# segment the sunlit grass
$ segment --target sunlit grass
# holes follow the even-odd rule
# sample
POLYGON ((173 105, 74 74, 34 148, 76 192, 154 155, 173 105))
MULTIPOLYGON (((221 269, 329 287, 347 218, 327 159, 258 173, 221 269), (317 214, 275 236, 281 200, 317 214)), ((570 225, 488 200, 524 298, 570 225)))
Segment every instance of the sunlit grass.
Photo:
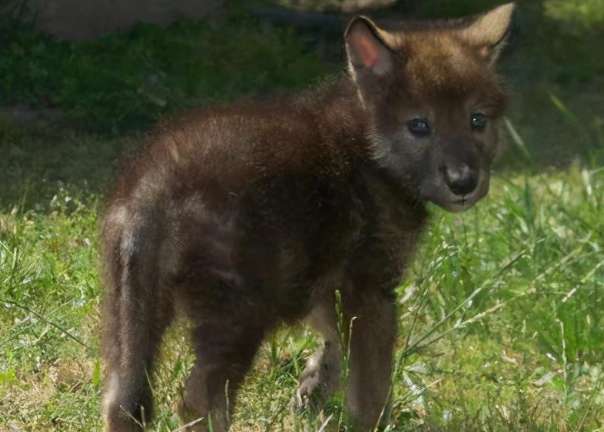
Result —
MULTIPOLYGON (((600 362, 604 346, 604 329, 601 312, 604 308, 604 221, 601 216, 604 203, 604 170, 574 166, 568 170, 533 174, 503 173, 495 179, 489 198, 464 215, 451 215, 433 208, 432 224, 407 279, 399 291, 400 328, 390 430, 479 430, 576 430, 601 427, 601 413, 604 408, 604 377, 600 362)), ((0 215, 0 425, 70 431, 99 429, 100 364, 98 359, 99 297, 96 243, 97 196, 79 196, 61 188, 39 210, 4 207, 0 215)), ((293 414, 290 403, 303 362, 317 344, 308 330, 280 330, 263 348, 242 392, 233 430, 304 430, 305 425, 316 429, 328 419, 333 428, 342 419, 342 397, 335 397, 322 417, 293 414)), ((178 328, 173 331, 154 387, 160 408, 155 430, 173 430, 179 425, 172 412, 191 359, 184 342, 187 334, 178 328)))

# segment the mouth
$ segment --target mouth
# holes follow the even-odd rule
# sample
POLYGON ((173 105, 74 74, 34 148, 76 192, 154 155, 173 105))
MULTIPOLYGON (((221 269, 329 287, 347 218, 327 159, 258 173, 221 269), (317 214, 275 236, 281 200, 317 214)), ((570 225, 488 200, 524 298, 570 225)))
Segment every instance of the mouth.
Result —
POLYGON ((421 191, 424 199, 431 202, 448 211, 456 213, 463 212, 471 208, 480 200, 487 195, 489 188, 489 180, 488 176, 483 176, 477 188, 468 194, 464 195, 456 195, 440 182, 430 184, 421 191))
POLYGON ((451 196, 451 194, 442 194, 429 200, 448 211, 455 213, 463 212, 471 208, 486 195, 486 191, 480 190, 478 189, 470 194, 459 197, 460 196, 451 196))
POLYGON ((440 204, 440 206, 451 212, 457 213, 458 212, 462 212, 467 210, 471 208, 475 204, 476 200, 470 200, 466 198, 461 198, 463 199, 458 199, 450 201, 447 203, 440 204))
POLYGON ((441 206, 447 210, 453 212, 462 212, 467 210, 471 208, 487 194, 488 188, 478 188, 470 194, 460 197, 456 197, 450 200, 445 204, 441 206))

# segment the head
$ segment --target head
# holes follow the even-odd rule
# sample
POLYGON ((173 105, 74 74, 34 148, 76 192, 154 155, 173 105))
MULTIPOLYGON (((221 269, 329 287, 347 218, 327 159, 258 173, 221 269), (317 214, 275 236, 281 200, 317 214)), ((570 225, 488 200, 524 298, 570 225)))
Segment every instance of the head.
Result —
POLYGON ((386 31, 365 17, 355 17, 344 33, 350 73, 357 88, 359 97, 370 118, 369 137, 373 158, 395 182, 422 201, 430 201, 450 211, 461 211, 470 207, 488 192, 490 166, 498 151, 497 123, 503 112, 506 99, 495 71, 495 63, 508 33, 514 5, 510 3, 496 8, 484 14, 458 20, 400 24, 396 30, 386 31))

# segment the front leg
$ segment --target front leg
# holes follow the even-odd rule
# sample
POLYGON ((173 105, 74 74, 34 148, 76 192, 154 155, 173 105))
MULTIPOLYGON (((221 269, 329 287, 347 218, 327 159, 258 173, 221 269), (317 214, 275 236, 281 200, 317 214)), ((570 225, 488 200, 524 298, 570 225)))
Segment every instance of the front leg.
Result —
POLYGON ((355 431, 373 431, 384 418, 389 399, 393 359, 393 349, 396 332, 396 317, 394 300, 392 296, 386 292, 378 291, 364 291, 358 290, 348 290, 343 297, 345 314, 350 328, 349 357, 349 371, 347 395, 347 406, 355 431))

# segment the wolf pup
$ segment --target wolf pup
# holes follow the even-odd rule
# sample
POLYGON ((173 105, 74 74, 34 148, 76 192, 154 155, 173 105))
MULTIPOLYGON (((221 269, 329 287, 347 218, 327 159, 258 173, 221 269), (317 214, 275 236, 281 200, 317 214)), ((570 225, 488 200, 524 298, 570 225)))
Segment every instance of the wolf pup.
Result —
POLYGON ((344 337, 350 349, 346 404, 354 430, 371 431, 378 423, 388 401, 397 319, 394 294, 427 220, 426 203, 431 202, 451 211, 466 210, 488 193, 489 167, 498 150, 497 124, 507 100, 493 67, 509 29, 514 4, 506 4, 482 15, 448 21, 401 23, 389 32, 365 17, 355 17, 344 33, 349 72, 337 80, 292 98, 217 107, 194 112, 159 129, 144 152, 123 171, 107 204, 102 230, 105 287, 103 352, 106 371, 104 410, 107 432, 140 431, 153 415, 150 376, 162 336, 178 310, 190 318, 196 360, 185 386, 179 413, 190 431, 227 431, 236 393, 264 337, 279 324, 306 320, 324 339, 324 347, 309 360, 295 398, 302 404, 326 399, 338 386, 342 351, 335 309, 335 292, 339 289, 343 315, 350 329, 344 337))

